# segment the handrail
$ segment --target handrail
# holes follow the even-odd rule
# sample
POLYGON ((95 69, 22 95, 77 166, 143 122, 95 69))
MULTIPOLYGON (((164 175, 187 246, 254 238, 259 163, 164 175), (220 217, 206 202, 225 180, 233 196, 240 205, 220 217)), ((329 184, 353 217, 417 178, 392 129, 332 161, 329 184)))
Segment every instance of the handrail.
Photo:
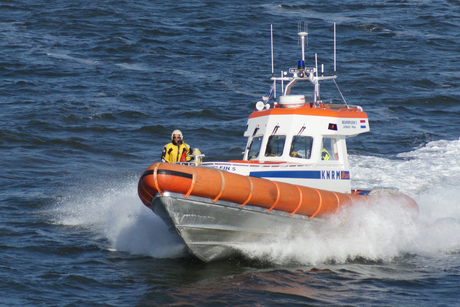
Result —
POLYGON ((248 197, 246 201, 242 204, 241 203, 241 207, 243 207, 249 202, 252 197, 253 193, 253 183, 250 176, 247 176, 248 179, 250 183, 250 192, 248 197))
POLYGON ((163 191, 160 189, 158 181, 157 172, 158 168, 160 164, 158 164, 160 163, 156 164, 154 170, 153 169, 154 184, 156 189, 160 195, 163 195, 163 191))
POLYGON ((303 196, 301 190, 299 186, 296 186, 299 192, 299 203, 296 209, 290 214, 291 216, 295 214, 300 208, 302 204, 303 198, 303 196))
POLYGON ((214 202, 215 202, 221 197, 224 190, 225 185, 225 181, 222 171, 218 170, 217 170, 221 177, 221 187, 220 191, 213 201, 214 202))
POLYGON ((322 196, 319 190, 314 188, 313 189, 318 193, 319 197, 319 205, 315 213, 311 216, 310 217, 309 219, 312 219, 320 210, 322 206, 322 202, 323 202, 322 196))
POLYGON ((190 166, 189 167, 191 168, 192 172, 192 181, 190 185, 190 187, 188 191, 184 196, 185 198, 189 198, 188 197, 191 193, 194 188, 196 181, 196 177, 194 167, 190 166))
POLYGON ((267 210, 270 211, 277 205, 280 198, 280 190, 278 184, 274 181, 271 182, 275 185, 277 193, 277 199, 276 197, 274 204, 267 210))

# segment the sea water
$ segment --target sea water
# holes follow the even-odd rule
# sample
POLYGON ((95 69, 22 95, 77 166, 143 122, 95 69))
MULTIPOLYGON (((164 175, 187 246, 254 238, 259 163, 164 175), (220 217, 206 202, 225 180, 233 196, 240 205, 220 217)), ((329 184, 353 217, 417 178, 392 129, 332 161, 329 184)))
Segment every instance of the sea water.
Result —
MULTIPOLYGON (((0 71, 1 77, 0 148, 0 249, 1 305, 88 306, 172 305, 177 306, 409 306, 458 305, 460 267, 459 114, 459 2, 405 1, 324 1, 320 3, 257 1, 191 1, 187 2, 121 1, 26 2, 0 2, 0 71), (205 264, 187 254, 184 244, 137 197, 137 182, 145 167, 157 161, 174 128, 182 130, 186 142, 202 151, 208 161, 239 159, 245 146, 244 133, 247 117, 271 85, 270 24, 274 27, 274 73, 296 66, 301 55, 296 36, 298 22, 308 22, 307 66, 314 66, 314 52, 325 66, 325 74, 333 74, 333 23, 337 23, 337 71, 339 87, 348 104, 361 105, 369 115, 371 132, 348 140, 353 187, 395 186, 418 202, 419 216, 413 221, 399 205, 390 202, 378 207, 356 206, 331 217, 326 227, 305 227, 301 233, 272 242, 244 246, 244 257, 205 264)), ((343 102, 334 85, 323 84, 321 98, 327 102, 343 102)))

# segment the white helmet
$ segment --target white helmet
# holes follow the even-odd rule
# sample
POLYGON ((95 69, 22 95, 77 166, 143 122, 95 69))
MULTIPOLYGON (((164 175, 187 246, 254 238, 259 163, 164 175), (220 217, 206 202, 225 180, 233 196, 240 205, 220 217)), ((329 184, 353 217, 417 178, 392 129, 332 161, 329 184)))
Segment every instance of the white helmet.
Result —
POLYGON ((183 135, 181 131, 176 129, 176 130, 173 131, 171 135, 171 140, 173 140, 174 133, 175 134, 181 135, 180 136, 182 141, 183 139, 183 135))

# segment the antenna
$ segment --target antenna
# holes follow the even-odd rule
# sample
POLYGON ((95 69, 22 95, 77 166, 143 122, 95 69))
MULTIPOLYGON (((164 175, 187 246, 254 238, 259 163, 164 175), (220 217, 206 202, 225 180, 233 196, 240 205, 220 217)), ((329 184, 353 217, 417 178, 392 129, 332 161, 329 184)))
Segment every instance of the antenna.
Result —
POLYGON ((305 38, 306 36, 308 40, 308 38, 307 25, 308 24, 304 23, 304 30, 302 31, 301 23, 299 23, 298 26, 298 35, 299 35, 301 40, 302 54, 302 61, 305 62, 305 38))
MULTIPOLYGON (((308 25, 309 24, 305 23, 305 32, 309 33, 308 32, 308 25)), ((308 35, 307 37, 307 47, 308 45, 308 35)))
POLYGON ((334 74, 336 71, 336 24, 334 21, 334 74))
POLYGON ((316 72, 316 77, 318 77, 318 66, 317 57, 317 53, 315 53, 315 64, 316 70, 315 68, 316 72))
POLYGON ((274 63, 273 46, 273 26, 271 23, 271 57, 272 73, 272 78, 274 75, 274 63))
MULTIPOLYGON (((309 33, 308 32, 308 23, 305 23, 304 28, 305 28, 305 32, 309 33)), ((308 34, 307 36, 307 48, 308 46, 308 34)))
POLYGON ((315 107, 317 107, 319 106, 320 98, 320 94, 319 96, 320 90, 320 86, 318 78, 318 66, 317 57, 317 53, 315 53, 315 64, 316 68, 315 69, 316 75, 316 79, 314 85, 315 89, 314 94, 314 103, 315 107))

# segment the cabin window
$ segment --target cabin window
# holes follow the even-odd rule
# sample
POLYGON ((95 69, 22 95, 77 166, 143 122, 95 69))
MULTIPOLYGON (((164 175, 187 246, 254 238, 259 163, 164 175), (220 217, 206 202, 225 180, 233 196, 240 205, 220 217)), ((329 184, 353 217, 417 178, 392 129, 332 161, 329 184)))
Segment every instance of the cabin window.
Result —
POLYGON ((266 158, 267 157, 272 157, 276 156, 277 157, 282 156, 285 142, 286 136, 282 135, 273 135, 269 137, 265 153, 266 158))
POLYGON ((313 140, 313 138, 308 136, 294 136, 292 140, 290 154, 290 156, 295 158, 310 159, 311 155, 311 151, 313 140))
POLYGON ((249 147, 248 160, 252 160, 256 159, 259 155, 261 145, 263 136, 258 136, 253 138, 251 143, 249 147))
POLYGON ((338 160, 339 160, 338 152, 337 147, 337 140, 334 138, 323 138, 323 145, 321 151, 321 160, 329 161, 338 160))

